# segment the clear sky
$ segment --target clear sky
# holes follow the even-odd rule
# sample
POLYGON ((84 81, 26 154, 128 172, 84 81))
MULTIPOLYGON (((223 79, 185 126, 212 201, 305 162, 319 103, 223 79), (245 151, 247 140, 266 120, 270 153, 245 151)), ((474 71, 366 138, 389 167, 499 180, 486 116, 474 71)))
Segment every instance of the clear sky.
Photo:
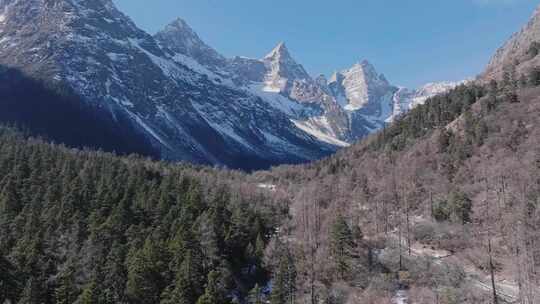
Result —
POLYGON ((280 41, 285 41, 295 60, 303 64, 310 74, 329 74, 365 59, 369 61, 394 84, 415 87, 430 81, 458 80, 477 75, 481 71, 497 48, 514 32, 518 31, 527 21, 540 1, 534 0, 310 0, 114 0, 118 7, 146 31, 153 33, 177 17, 181 17, 189 23, 204 41, 226 56, 231 57, 237 55, 259 58, 265 55, 280 41))

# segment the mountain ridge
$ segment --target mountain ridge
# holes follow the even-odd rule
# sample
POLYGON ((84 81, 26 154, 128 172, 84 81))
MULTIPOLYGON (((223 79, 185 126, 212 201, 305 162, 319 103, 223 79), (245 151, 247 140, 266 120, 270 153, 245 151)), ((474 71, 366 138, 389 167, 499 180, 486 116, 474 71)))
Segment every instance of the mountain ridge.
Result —
MULTIPOLYGON (((327 82, 313 79, 293 57, 283 42, 260 60, 238 57, 226 58, 204 42, 184 20, 178 18, 153 36, 140 29, 110 1, 72 0, 53 1, 33 0, 26 1, 4 0, 0 4, 4 16, 0 24, 0 64, 18 69, 55 87, 64 87, 81 96, 83 100, 105 110, 114 122, 117 117, 126 117, 130 128, 150 142, 162 158, 236 167, 246 166, 244 159, 251 159, 257 168, 275 164, 305 162, 328 155, 382 127, 395 109, 393 98, 386 96, 397 89, 388 84, 382 88, 390 90, 387 94, 371 88, 371 83, 353 83, 348 87, 363 86, 363 92, 375 92, 373 96, 366 94, 363 102, 353 101, 353 106, 348 109, 339 103, 327 82), (29 20, 39 20, 35 24, 29 20)), ((369 78, 381 76, 371 66, 369 78)))
POLYGON ((540 48, 540 4, 533 13, 528 22, 517 32, 512 35, 496 52, 492 57, 484 71, 478 78, 483 81, 496 80, 500 81, 505 77, 504 73, 515 73, 517 77, 529 74, 533 68, 537 67, 540 63, 540 58, 537 56, 540 48))

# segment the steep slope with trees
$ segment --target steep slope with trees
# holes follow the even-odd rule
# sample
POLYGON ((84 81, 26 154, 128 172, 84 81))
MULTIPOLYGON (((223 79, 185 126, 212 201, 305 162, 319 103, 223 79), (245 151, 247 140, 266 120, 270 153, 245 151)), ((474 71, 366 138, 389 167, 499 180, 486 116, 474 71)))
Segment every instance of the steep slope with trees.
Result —
POLYGON ((493 82, 489 85, 471 84, 461 86, 446 94, 435 97, 370 138, 325 160, 306 166, 279 167, 269 172, 259 172, 253 176, 257 181, 275 185, 276 190, 291 194, 293 219, 288 223, 287 239, 294 239, 296 259, 302 274, 298 280, 298 297, 313 303, 325 298, 330 303, 386 303, 404 292, 412 303, 464 303, 489 303, 519 300, 523 303, 537 303, 540 299, 540 246, 538 233, 540 226, 540 144, 540 92, 531 73, 530 82, 493 82))

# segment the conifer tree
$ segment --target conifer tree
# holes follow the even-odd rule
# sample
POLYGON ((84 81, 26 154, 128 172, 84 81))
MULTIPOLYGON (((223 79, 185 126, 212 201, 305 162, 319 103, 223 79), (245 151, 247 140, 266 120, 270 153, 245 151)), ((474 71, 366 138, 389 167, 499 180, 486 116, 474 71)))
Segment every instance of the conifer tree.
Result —
POLYGON ((16 299, 20 291, 21 286, 18 277, 19 275, 16 271, 15 267, 6 259, 0 256, 0 303, 4 303, 8 300, 12 302, 16 299))
POLYGON ((454 216, 460 223, 464 225, 471 222, 472 208, 472 202, 470 198, 466 194, 461 191, 452 191, 452 192, 449 198, 450 205, 452 206, 454 216))
POLYGON ((216 271, 211 271, 208 275, 207 284, 205 289, 205 293, 201 296, 197 302, 197 304, 224 304, 226 303, 223 285, 221 281, 221 276, 220 272, 216 271))
POLYGON ((78 303, 83 304, 88 304, 99 303, 100 301, 99 293, 98 288, 96 282, 91 282, 89 285, 84 288, 79 298, 78 303))
POLYGON ((162 264, 162 252, 159 244, 150 238, 147 238, 142 249, 132 254, 132 256, 129 262, 128 270, 127 293, 131 300, 138 303, 158 303, 163 286, 163 273, 165 265, 162 264))
POLYGON ((40 303, 43 299, 43 286, 42 282, 41 277, 38 278, 34 277, 30 277, 26 282, 25 286, 19 298, 18 304, 40 303))
POLYGON ((55 291, 55 298, 57 304, 71 304, 73 303, 78 299, 79 291, 76 284, 76 270, 74 265, 70 264, 64 272, 59 279, 58 286, 55 291))
POLYGON ((531 86, 535 87, 540 85, 540 67, 535 67, 537 66, 533 67, 529 74, 528 83, 531 86))
POLYGON ((350 268, 350 261, 351 255, 355 246, 352 232, 345 219, 342 215, 338 215, 334 221, 331 228, 330 235, 330 248, 333 260, 335 264, 338 275, 341 279, 345 278, 350 268))
POLYGON ((197 269, 191 256, 189 254, 183 261, 178 270, 176 276, 174 283, 170 286, 163 296, 164 300, 160 303, 175 304, 192 304, 196 302, 201 293, 202 285, 200 269, 197 269))
POLYGON ((0 193, 0 213, 3 217, 7 218, 11 218, 15 217, 22 208, 22 202, 19 194, 17 190, 17 186, 13 176, 7 176, 2 189, 0 193))
POLYGON ((294 304, 296 297, 296 282, 297 274, 294 260, 288 248, 281 248, 278 264, 272 279, 272 290, 270 296, 270 304, 294 304))

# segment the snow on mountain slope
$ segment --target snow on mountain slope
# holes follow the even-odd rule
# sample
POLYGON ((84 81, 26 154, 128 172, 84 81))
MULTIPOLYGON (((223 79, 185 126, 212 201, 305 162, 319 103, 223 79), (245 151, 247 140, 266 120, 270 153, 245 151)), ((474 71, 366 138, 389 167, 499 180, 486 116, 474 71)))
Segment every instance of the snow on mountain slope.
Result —
POLYGON ((322 141, 337 146, 341 147, 345 147, 350 146, 350 143, 337 139, 339 137, 335 135, 330 127, 328 122, 325 116, 321 116, 319 117, 313 117, 306 121, 300 121, 292 120, 297 127, 307 133, 312 135, 322 141))
MULTIPOLYGON (((280 163, 300 162, 320 158, 381 128, 397 112, 406 111, 426 93, 418 92, 408 94, 392 85, 366 61, 336 74, 328 81, 323 75, 313 79, 300 63, 296 62, 285 44, 281 42, 267 55, 258 60, 242 57, 226 58, 205 43, 185 21, 177 19, 153 37, 141 30, 126 16, 118 11, 111 0, 0 0, 0 64, 20 69, 27 74, 82 97, 85 102, 103 110, 118 124, 126 118, 139 135, 149 140, 163 158, 237 167, 243 167, 250 163, 254 169, 280 163)), ((438 87, 432 87, 425 91, 437 91, 438 87)))
POLYGON ((83 98, 85 102, 107 110, 112 118, 126 117, 141 136, 147 137, 166 159, 225 165, 233 167, 265 167, 271 164, 304 161, 320 158, 336 149, 295 127, 286 114, 271 107, 258 97, 237 87, 232 81, 221 75, 219 69, 224 59, 210 48, 203 44, 193 31, 179 38, 174 35, 188 31, 185 23, 178 21, 160 35, 178 39, 166 46, 159 40, 138 29, 130 19, 117 10, 111 0, 1 0, 0 9, 5 17, 1 25, 0 64, 17 68, 32 76, 58 87, 64 87, 83 98), (272 138, 280 138, 279 142, 272 138))
POLYGON ((259 97, 272 108, 286 115, 295 126, 323 142, 338 146, 351 143, 381 128, 396 116, 410 110, 415 104, 420 104, 433 94, 440 93, 452 86, 448 84, 432 84, 418 90, 407 90, 391 85, 383 75, 378 73, 373 65, 366 61, 356 64, 349 69, 335 73, 328 81, 324 75, 313 78, 308 74, 302 65, 295 61, 286 45, 282 42, 261 59, 238 57, 227 59, 204 43, 186 23, 178 19, 155 36, 161 46, 180 60, 178 62, 204 74, 212 79, 229 86, 238 88, 259 97))
POLYGON ((430 98, 437 95, 442 94, 460 85, 467 83, 468 79, 464 81, 456 82, 447 82, 429 83, 417 89, 410 89, 402 87, 396 92, 393 99, 394 101, 393 113, 387 118, 386 122, 392 122, 393 120, 409 111, 415 107, 423 104, 430 98))
POLYGON ((354 111, 362 109, 371 103, 377 103, 390 92, 396 91, 395 87, 391 86, 382 74, 378 74, 374 67, 366 60, 361 63, 355 64, 349 69, 340 72, 336 72, 330 79, 329 84, 334 96, 338 99, 340 104, 348 111, 354 111))
POLYGON ((384 76, 378 73, 373 65, 366 61, 356 64, 349 69, 335 73, 328 81, 323 74, 314 79, 306 71, 303 66, 295 61, 285 43, 281 42, 274 49, 261 59, 238 57, 227 59, 202 41, 194 31, 183 20, 178 19, 155 36, 161 47, 171 54, 176 62, 207 76, 212 81, 245 91, 246 93, 260 98, 275 110, 287 116, 294 126, 323 142, 338 146, 343 146, 376 131, 400 115, 434 95, 445 92, 456 85, 452 83, 429 84, 417 90, 401 89, 390 84, 384 76))

